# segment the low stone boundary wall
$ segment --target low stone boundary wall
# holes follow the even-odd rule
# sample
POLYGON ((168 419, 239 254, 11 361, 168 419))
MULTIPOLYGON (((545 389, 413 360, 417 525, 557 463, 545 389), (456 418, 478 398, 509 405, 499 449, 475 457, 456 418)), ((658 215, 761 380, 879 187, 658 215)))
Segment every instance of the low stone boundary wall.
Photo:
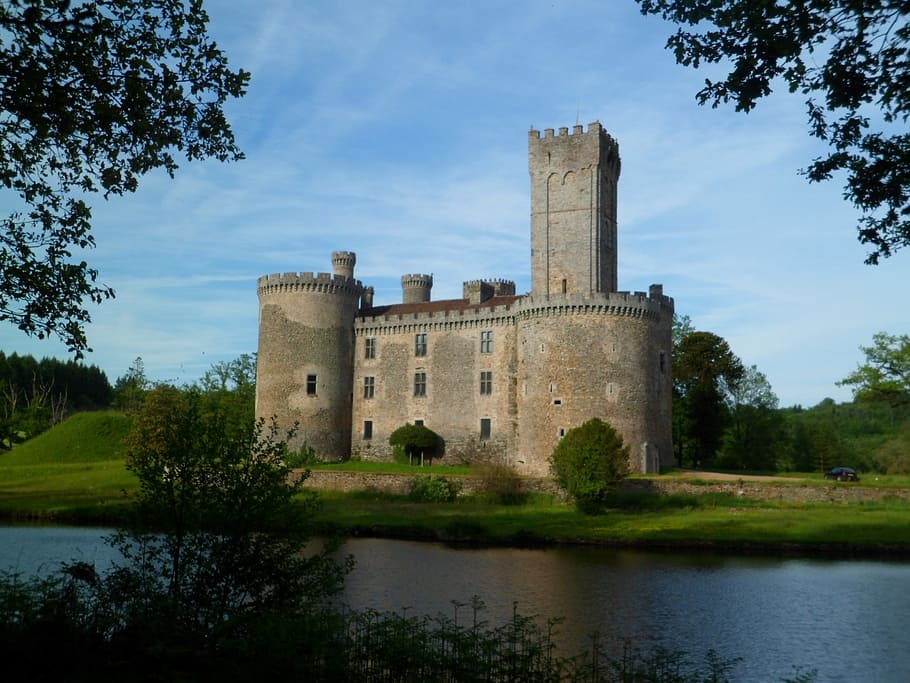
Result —
POLYGON ((910 499, 910 489, 898 489, 866 487, 859 484, 828 482, 821 484, 780 483, 776 481, 760 482, 752 480, 697 483, 656 479, 634 479, 623 483, 626 490, 648 490, 666 495, 679 494, 695 495, 709 493, 724 493, 762 501, 813 502, 828 502, 841 503, 881 501, 890 498, 910 499))
MULTIPOLYGON (((429 468, 426 473, 409 474, 354 472, 323 470, 312 470, 305 485, 312 488, 344 491, 373 490, 398 494, 407 494, 414 479, 420 476, 440 474, 429 468)), ((529 492, 551 493, 556 494, 560 492, 553 480, 540 478, 523 478, 522 483, 525 490, 529 492)), ((476 493, 482 488, 482 480, 476 477, 445 474, 446 478, 462 483, 462 493, 476 493)))
MULTIPOLYGON (((910 489, 897 489, 866 487, 858 484, 827 482, 823 485, 814 485, 782 483, 776 481, 760 482, 746 479, 741 481, 729 480, 713 482, 695 483, 669 479, 632 479, 625 482, 622 488, 629 491, 649 491, 665 495, 695 495, 713 493, 723 493, 764 501, 813 502, 830 502, 841 503, 882 501, 888 498, 910 499, 910 489)), ((312 488, 346 491, 373 490, 398 494, 407 494, 413 481, 419 474, 375 473, 314 470, 305 485, 312 488)), ((526 491, 557 494, 561 491, 552 480, 540 478, 523 478, 522 482, 526 491)), ((462 493, 475 493, 481 489, 482 480, 472 476, 443 475, 462 483, 462 493)), ((435 474, 431 468, 425 474, 435 474)))

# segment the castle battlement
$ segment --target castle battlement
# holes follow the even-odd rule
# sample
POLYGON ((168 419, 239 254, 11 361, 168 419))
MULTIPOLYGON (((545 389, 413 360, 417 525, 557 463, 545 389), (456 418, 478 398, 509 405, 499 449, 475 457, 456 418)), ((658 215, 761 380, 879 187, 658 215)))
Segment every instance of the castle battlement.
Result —
POLYGON ((409 331, 445 330, 464 329, 484 326, 503 325, 511 326, 515 324, 516 304, 512 303, 493 306, 473 307, 444 310, 403 313, 390 313, 376 316, 360 315, 355 322, 355 328, 358 334, 373 333, 397 333, 409 331))
POLYGON ((322 272, 287 272, 285 273, 274 273, 260 277, 257 281, 257 292, 259 296, 267 295, 282 292, 317 291, 332 294, 343 294, 360 296, 364 288, 360 281, 340 275, 322 272))
POLYGON ((581 314, 591 314, 658 319, 665 315, 672 316, 674 303, 672 298, 659 294, 650 294, 643 292, 623 292, 595 293, 580 293, 558 294, 547 296, 529 296, 521 299, 519 310, 516 314, 520 319, 581 314))
POLYGON ((515 285, 514 281, 496 278, 497 279, 470 280, 463 283, 463 298, 474 304, 479 304, 484 302, 494 296, 515 296, 515 285))
POLYGON ((401 277, 402 295, 402 299, 403 303, 421 303, 430 301, 431 291, 433 283, 433 278, 432 274, 406 274, 401 277))
POLYGON ((552 139, 560 137, 569 137, 576 136, 595 135, 605 140, 608 146, 613 147, 618 147, 616 140, 604 130, 600 122, 595 121, 588 124, 587 132, 582 125, 576 125, 572 127, 571 133, 569 127, 559 127, 557 136, 554 128, 547 128, 543 130, 543 137, 540 131, 532 127, 529 131, 529 139, 531 141, 552 139))

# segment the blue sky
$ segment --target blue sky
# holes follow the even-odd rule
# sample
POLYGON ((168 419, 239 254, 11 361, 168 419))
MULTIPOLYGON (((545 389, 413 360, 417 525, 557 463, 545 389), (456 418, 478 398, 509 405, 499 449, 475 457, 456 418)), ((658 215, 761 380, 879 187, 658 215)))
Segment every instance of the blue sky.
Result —
MULTIPOLYGON (((849 401, 850 391, 834 384, 856 366, 875 332, 908 333, 910 309, 906 304, 908 251, 872 267, 862 264, 867 250, 856 241, 856 212, 841 198, 840 184, 810 185, 796 172, 824 150, 807 136, 803 99, 781 91, 748 115, 697 106, 694 95, 709 72, 680 68, 663 46, 672 27, 639 14, 634 0, 498 1, 452 3, 267 0, 208 1, 212 33, 231 61, 253 73, 248 96, 229 105, 229 115, 247 159, 236 164, 184 163, 173 181, 162 174, 147 175, 136 195, 93 202, 97 248, 87 256, 118 297, 93 310, 88 361, 103 368, 112 382, 140 355, 151 379, 189 383, 213 363, 257 350, 257 276, 274 272, 331 270, 331 250, 356 251, 356 277, 376 288, 376 304, 398 302, 402 273, 433 273, 435 299, 460 297, 462 281, 486 276, 514 279, 520 293, 530 289, 528 130, 600 121, 619 142, 623 164, 619 190, 619 289, 642 290, 659 282, 697 328, 722 335, 744 362, 765 372, 783 405, 813 405, 826 397, 849 401)), ((3 351, 67 357, 61 343, 31 340, 9 326, 0 328, 3 351)))

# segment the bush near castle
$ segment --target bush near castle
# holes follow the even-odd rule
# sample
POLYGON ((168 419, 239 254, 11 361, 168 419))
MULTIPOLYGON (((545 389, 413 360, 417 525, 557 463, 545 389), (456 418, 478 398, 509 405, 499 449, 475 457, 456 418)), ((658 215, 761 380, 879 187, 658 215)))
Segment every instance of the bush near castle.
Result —
POLYGON ((551 460, 551 469, 554 477, 560 486, 573 497, 579 510, 588 513, 595 513, 603 509, 608 495, 629 475, 628 450, 619 434, 607 423, 597 418, 593 418, 579 427, 569 430, 554 450, 551 460))

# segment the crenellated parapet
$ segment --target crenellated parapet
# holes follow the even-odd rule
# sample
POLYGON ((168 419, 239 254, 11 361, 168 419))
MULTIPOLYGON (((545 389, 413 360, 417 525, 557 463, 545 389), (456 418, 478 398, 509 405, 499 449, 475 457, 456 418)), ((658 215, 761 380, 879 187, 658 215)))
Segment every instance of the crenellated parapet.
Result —
POLYGON ((421 303, 430 301, 431 291, 433 283, 433 278, 432 274, 406 274, 401 277, 402 293, 402 299, 403 303, 421 303))
POLYGON ((503 279, 484 279, 467 281, 463 283, 463 298, 474 304, 482 303, 495 296, 515 296, 515 285, 514 281, 503 279))
MULTIPOLYGON (((553 128, 546 128, 541 136, 541 131, 531 128, 529 132, 529 149, 532 168, 536 157, 552 154, 554 150, 566 149, 566 143, 570 145, 569 149, 581 146, 597 151, 596 157, 603 168, 610 167, 618 177, 620 170, 619 144, 603 127, 600 123, 595 121, 589 124, 586 132, 583 125, 575 125, 570 131, 569 127, 560 127, 557 135, 553 128)), ((539 169, 543 165, 538 164, 539 169)))
POLYGON ((540 317, 553 318, 564 316, 589 314, 661 320, 668 316, 672 318, 674 307, 673 299, 662 294, 662 287, 653 285, 650 293, 640 292, 580 293, 558 294, 540 297, 530 296, 522 298, 516 314, 517 319, 524 320, 540 317))
POLYGON ((347 251, 332 251, 333 274, 342 276, 353 279, 354 275, 354 269, 356 262, 356 253, 347 251))
POLYGON ((360 297, 363 291, 363 285, 359 280, 329 273, 290 272, 286 273, 275 273, 260 277, 257 282, 257 292, 260 297, 278 293, 297 292, 319 292, 332 295, 342 295, 360 297))
POLYGON ((446 310, 399 313, 393 312, 374 316, 361 314, 355 321, 355 329, 357 333, 374 335, 441 330, 453 330, 497 326, 514 326, 517 302, 495 306, 459 308, 446 310))

